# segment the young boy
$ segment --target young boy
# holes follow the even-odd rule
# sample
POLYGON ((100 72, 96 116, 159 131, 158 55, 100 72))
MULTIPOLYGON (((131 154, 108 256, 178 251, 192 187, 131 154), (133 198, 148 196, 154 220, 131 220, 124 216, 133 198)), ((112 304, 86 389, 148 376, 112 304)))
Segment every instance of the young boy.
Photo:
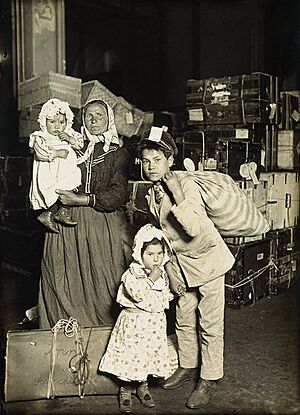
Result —
POLYGON ((201 361, 200 377, 195 389, 189 398, 186 405, 192 409, 207 405, 219 379, 223 377, 224 325, 224 308, 225 304, 224 285, 224 275, 233 265, 234 259, 222 238, 207 215, 197 185, 186 172, 174 172, 170 170, 177 152, 176 146, 171 136, 162 129, 153 126, 150 131, 146 132, 139 144, 139 154, 144 175, 153 183, 153 187, 149 190, 148 203, 150 212, 170 242, 175 255, 176 261, 172 262, 173 273, 182 273, 187 285, 187 289, 185 295, 179 297, 176 307, 176 333, 178 341, 179 367, 161 386, 166 389, 174 389, 193 378, 201 361), (198 320, 200 327, 200 341, 198 335, 198 320))

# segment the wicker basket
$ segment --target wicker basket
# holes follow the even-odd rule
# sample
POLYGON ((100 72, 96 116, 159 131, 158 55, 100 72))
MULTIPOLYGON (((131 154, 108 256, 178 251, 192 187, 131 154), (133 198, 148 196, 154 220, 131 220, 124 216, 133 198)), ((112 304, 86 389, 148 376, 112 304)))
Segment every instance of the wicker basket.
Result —
POLYGON ((117 96, 113 94, 113 93, 97 80, 93 80, 88 82, 82 83, 81 94, 81 102, 83 107, 88 101, 96 99, 100 99, 105 101, 113 109, 117 102, 117 96))
POLYGON ((143 111, 138 109, 121 97, 118 97, 117 105, 113 108, 115 117, 115 122, 117 129, 118 133, 123 135, 127 137, 130 137, 137 134, 140 128, 143 121, 144 115, 143 111))
POLYGON ((67 101, 71 107, 77 108, 81 108, 81 79, 49 71, 49 72, 42 74, 38 76, 19 83, 18 88, 18 108, 19 110, 28 108, 37 105, 45 103, 49 98, 57 98, 63 101, 67 101))
POLYGON ((153 124, 154 120, 154 112, 144 112, 143 117, 143 119, 139 129, 137 133, 138 136, 142 136, 143 133, 151 128, 153 124))

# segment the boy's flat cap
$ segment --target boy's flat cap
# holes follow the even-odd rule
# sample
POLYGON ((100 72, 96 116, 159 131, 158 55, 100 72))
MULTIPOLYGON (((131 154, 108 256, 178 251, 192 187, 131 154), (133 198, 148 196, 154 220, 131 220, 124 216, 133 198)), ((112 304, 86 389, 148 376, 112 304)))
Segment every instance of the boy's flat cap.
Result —
POLYGON ((139 146, 141 150, 144 144, 149 144, 149 142, 154 143, 154 147, 158 147, 172 152, 172 153, 175 157, 178 153, 178 150, 176 145, 171 135, 162 128, 158 127, 152 127, 151 129, 144 132, 139 142, 139 146))

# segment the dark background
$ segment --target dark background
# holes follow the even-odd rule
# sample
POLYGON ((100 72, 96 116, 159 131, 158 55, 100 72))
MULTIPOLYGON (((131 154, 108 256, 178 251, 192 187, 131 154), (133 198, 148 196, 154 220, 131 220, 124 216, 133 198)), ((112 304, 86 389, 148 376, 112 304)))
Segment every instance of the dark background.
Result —
MULTIPOLYGON (((80 78, 84 81, 97 79, 115 94, 120 95, 142 110, 182 110, 185 106, 186 83, 189 78, 199 79, 235 75, 260 71, 279 76, 284 90, 300 89, 300 0, 121 0, 65 0, 66 46, 66 74, 80 78)), ((18 115, 16 103, 16 88, 13 75, 15 71, 13 23, 10 0, 0 0, 0 154, 15 154, 20 151, 18 137, 18 115)))

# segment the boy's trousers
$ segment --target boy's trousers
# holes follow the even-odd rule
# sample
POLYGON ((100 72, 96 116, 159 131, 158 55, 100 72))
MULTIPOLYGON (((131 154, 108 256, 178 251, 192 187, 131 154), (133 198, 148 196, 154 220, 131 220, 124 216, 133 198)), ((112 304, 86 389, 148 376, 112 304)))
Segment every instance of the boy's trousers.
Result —
POLYGON ((180 366, 184 368, 196 368, 201 362, 200 377, 209 380, 216 380, 223 377, 224 332, 224 310, 225 304, 224 281, 224 275, 223 275, 199 287, 188 289, 184 296, 179 297, 176 309, 176 333, 178 341, 178 350, 180 366), (199 331, 199 323, 200 325, 200 334, 199 331))

